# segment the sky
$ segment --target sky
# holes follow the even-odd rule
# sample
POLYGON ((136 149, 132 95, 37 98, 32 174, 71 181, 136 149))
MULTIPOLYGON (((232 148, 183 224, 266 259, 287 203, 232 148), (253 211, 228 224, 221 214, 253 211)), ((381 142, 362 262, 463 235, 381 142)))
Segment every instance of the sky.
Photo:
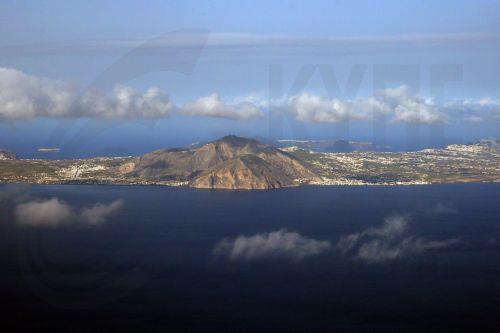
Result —
POLYGON ((7 1, 0 2, 0 146, 29 157, 40 147, 60 147, 64 156, 80 156, 138 154, 160 148, 186 145, 193 142, 211 140, 229 133, 278 139, 344 139, 373 142, 399 150, 468 142, 487 137, 500 138, 500 1, 148 1, 7 1))

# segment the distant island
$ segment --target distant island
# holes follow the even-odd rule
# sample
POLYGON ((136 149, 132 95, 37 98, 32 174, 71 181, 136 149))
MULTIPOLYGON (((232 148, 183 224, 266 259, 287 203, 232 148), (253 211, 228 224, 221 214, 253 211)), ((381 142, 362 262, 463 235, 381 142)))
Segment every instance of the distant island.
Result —
POLYGON ((60 152, 60 148, 38 148, 37 151, 40 152, 47 153, 56 152, 60 152))
POLYGON ((451 145, 442 149, 429 149, 413 152, 387 152, 371 150, 372 146, 366 142, 355 145, 340 141, 336 143, 321 142, 320 146, 342 151, 328 152, 314 150, 312 141, 281 140, 278 147, 252 139, 229 135, 215 141, 182 148, 158 150, 138 157, 103 157, 69 160, 20 159, 14 154, 0 149, 0 183, 65 184, 151 184, 213 189, 272 189, 310 184, 315 185, 407 185, 464 182, 500 182, 500 144, 498 140, 486 140, 466 145, 451 145))

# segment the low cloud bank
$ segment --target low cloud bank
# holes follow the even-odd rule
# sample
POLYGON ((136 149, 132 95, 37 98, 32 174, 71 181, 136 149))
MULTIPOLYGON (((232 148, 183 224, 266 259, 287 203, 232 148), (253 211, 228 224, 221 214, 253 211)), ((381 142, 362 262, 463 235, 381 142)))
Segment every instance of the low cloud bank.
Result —
POLYGON ((182 107, 181 112, 187 115, 196 116, 200 116, 222 118, 237 120, 248 120, 261 117, 264 115, 263 111, 259 109, 256 105, 250 102, 242 101, 244 102, 236 102, 228 103, 221 100, 219 94, 215 93, 208 96, 200 98, 192 102, 187 103, 182 107))
POLYGON ((148 89, 145 93, 140 93, 129 87, 118 85, 109 93, 105 93, 95 90, 91 90, 82 95, 78 94, 76 88, 63 81, 32 76, 11 68, 0 68, 0 120, 4 119, 11 120, 30 119, 38 117, 51 117, 55 118, 74 117, 123 118, 129 119, 138 118, 149 118, 168 117, 174 108, 174 104, 170 101, 169 96, 156 87, 148 89))
POLYGON ((331 243, 327 241, 322 241, 306 237, 294 232, 289 232, 283 229, 274 232, 257 234, 252 236, 239 236, 235 238, 224 239, 215 246, 214 251, 215 255, 228 257, 231 261, 244 260, 249 260, 272 257, 278 257, 296 260, 300 260, 306 257, 320 254, 331 249, 331 243))
POLYGON ((87 208, 82 208, 80 212, 79 217, 80 221, 86 224, 94 225, 103 223, 109 215, 119 210, 123 207, 123 200, 116 200, 109 204, 97 203, 93 207, 87 208))
POLYGON ((377 227, 372 227, 360 232, 341 237, 337 244, 337 248, 343 255, 352 256, 368 263, 379 263, 420 254, 429 250, 445 248, 460 243, 459 238, 448 239, 440 241, 428 240, 408 235, 410 220, 409 216, 401 215, 395 215, 385 219, 384 225, 377 227))
POLYGON ((20 225, 39 227, 57 227, 63 225, 74 223, 89 225, 96 225, 105 222, 108 216, 122 208, 123 204, 123 200, 117 200, 108 204, 98 203, 91 207, 82 209, 78 211, 65 202, 56 198, 52 198, 47 200, 35 200, 16 205, 14 212, 16 222, 20 225))
POLYGON ((352 100, 331 99, 305 93, 292 97, 287 101, 286 110, 295 116, 297 120, 306 122, 327 123, 333 123, 349 121, 372 121, 382 117, 386 117, 390 120, 397 123, 426 124, 433 124, 446 122, 449 118, 447 114, 441 111, 438 106, 434 105, 432 100, 422 98, 412 93, 408 87, 403 85, 397 88, 378 91, 374 97, 362 97, 352 100))
POLYGON ((70 222, 74 214, 70 206, 56 198, 43 201, 34 201, 20 204, 15 207, 15 217, 18 224, 33 226, 46 226, 55 227, 70 222))
POLYGON ((64 81, 44 78, 26 74, 16 69, 0 67, 0 120, 20 120, 40 117, 53 118, 71 118, 86 117, 112 119, 166 118, 176 113, 192 116, 210 117, 244 121, 261 118, 265 115, 269 108, 282 112, 300 122, 323 123, 334 123, 352 121, 371 121, 382 119, 395 123, 418 124, 428 125, 458 121, 473 123, 480 123, 486 121, 500 121, 500 102, 486 97, 477 101, 463 100, 449 101, 439 105, 431 98, 424 98, 412 92, 410 88, 404 85, 377 91, 372 97, 360 97, 352 99, 329 98, 304 92, 294 96, 286 96, 272 101, 253 95, 237 98, 230 101, 223 100, 217 93, 195 99, 177 108, 167 93, 154 86, 141 93, 126 85, 116 85, 112 91, 106 92, 91 89, 82 94, 73 86, 64 81))

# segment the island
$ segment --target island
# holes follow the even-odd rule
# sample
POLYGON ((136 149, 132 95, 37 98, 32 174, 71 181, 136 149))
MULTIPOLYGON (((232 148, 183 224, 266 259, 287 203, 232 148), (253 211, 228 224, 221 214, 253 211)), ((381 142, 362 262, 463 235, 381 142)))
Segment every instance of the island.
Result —
POLYGON ((486 140, 464 145, 452 145, 439 149, 428 149, 411 152, 390 152, 366 149, 352 149, 343 142, 333 147, 341 147, 343 152, 327 152, 311 149, 311 143, 289 140, 287 146, 282 139, 278 148, 271 144, 233 135, 229 135, 215 141, 181 148, 159 150, 141 156, 115 157, 101 157, 68 160, 20 159, 15 154, 0 149, 0 183, 61 184, 126 184, 184 186, 209 189, 270 189, 306 185, 408 185, 463 182, 500 182, 500 142, 496 140, 486 140))

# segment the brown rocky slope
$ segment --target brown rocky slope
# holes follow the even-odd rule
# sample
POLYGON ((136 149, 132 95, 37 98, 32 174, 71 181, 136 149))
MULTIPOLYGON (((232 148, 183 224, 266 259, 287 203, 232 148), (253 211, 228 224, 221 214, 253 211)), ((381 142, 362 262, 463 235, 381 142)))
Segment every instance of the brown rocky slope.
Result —
POLYGON ((314 180, 318 180, 318 176, 294 157, 278 149, 254 140, 230 135, 216 141, 208 143, 198 148, 186 149, 172 149, 156 151, 137 158, 123 165, 119 169, 121 173, 152 181, 174 181, 187 182, 189 186, 200 188, 235 189, 267 189, 294 186, 314 180))

